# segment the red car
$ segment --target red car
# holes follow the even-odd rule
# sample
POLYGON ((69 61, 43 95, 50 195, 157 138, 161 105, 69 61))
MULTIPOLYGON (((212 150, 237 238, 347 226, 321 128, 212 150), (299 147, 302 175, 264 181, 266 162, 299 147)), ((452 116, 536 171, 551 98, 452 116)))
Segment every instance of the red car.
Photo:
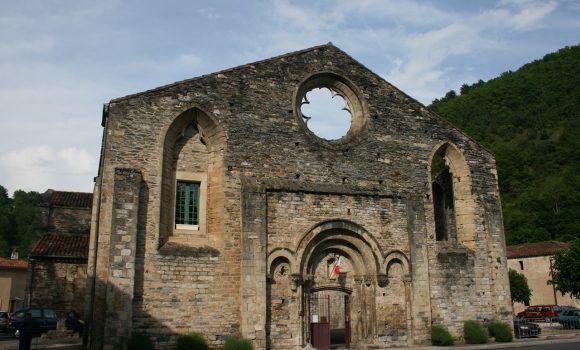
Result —
POLYGON ((556 305, 537 305, 529 307, 525 310, 517 314, 518 317, 529 319, 545 321, 546 322, 558 321, 561 308, 556 305))

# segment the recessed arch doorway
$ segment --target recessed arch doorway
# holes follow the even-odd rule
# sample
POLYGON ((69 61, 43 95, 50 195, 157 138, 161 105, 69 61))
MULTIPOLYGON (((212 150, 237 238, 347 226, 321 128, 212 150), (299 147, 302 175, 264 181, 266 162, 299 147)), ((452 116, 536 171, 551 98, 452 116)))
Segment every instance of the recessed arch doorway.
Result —
POLYGON ((268 267, 266 333, 267 348, 313 347, 324 349, 390 344, 393 340, 400 344, 402 339, 408 339, 410 327, 410 294, 409 261, 404 253, 398 250, 391 250, 384 254, 374 236, 357 224, 343 220, 323 222, 314 226, 298 238, 294 247, 286 246, 271 247, 267 259, 268 267))
POLYGON ((345 221, 335 221, 322 223, 304 235, 297 247, 296 256, 297 269, 301 279, 302 321, 303 346, 310 345, 322 349, 338 346, 349 347, 376 337, 376 313, 375 296, 382 269, 383 257, 377 243, 372 236, 358 225, 345 221))

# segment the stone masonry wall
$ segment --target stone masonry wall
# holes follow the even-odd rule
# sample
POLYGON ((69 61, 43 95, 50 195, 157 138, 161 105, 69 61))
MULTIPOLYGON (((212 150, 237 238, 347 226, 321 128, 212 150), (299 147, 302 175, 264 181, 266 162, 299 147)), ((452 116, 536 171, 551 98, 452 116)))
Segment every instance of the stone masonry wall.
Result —
POLYGON ((36 239, 47 233, 72 234, 89 234, 91 218, 91 209, 82 207, 70 207, 50 206, 47 204, 37 206, 34 226, 34 234, 36 239))
POLYGON ((112 215, 113 219, 110 242, 111 247, 108 264, 110 268, 107 283, 107 294, 106 298, 107 308, 104 331, 103 349, 122 349, 131 335, 130 330, 126 325, 130 324, 133 316, 132 300, 134 292, 135 270, 136 241, 141 173, 132 169, 115 169, 115 182, 113 198, 113 210, 112 215))
POLYGON ((78 208, 56 207, 52 207, 49 220, 50 223, 49 230, 56 232, 63 233, 88 234, 90 229, 90 225, 91 213, 90 208, 78 208))
MULTIPOLYGON (((464 318, 498 315, 509 317, 509 295, 497 179, 493 156, 477 143, 333 46, 319 47, 185 81, 112 101, 108 106, 102 177, 102 194, 98 258, 107 261, 115 248, 113 242, 115 216, 108 217, 115 204, 111 189, 115 186, 115 169, 121 167, 136 168, 142 175, 139 224, 132 224, 142 248, 141 259, 143 266, 134 289, 140 298, 133 308, 134 326, 144 330, 150 328, 158 347, 171 346, 178 335, 191 330, 201 330, 213 346, 221 346, 224 336, 238 332, 253 340, 257 349, 265 348, 267 313, 266 276, 266 253, 275 247, 291 247, 313 225, 329 218, 354 221, 375 237, 384 255, 392 250, 401 251, 410 261, 408 300, 406 327, 410 344, 428 342, 432 311, 436 320, 453 327, 464 318), (160 244, 159 234, 162 188, 162 162, 164 139, 168 129, 177 116, 192 109, 204 114, 226 137, 218 141, 211 135, 207 138, 218 161, 209 165, 208 183, 219 195, 208 202, 208 233, 206 243, 160 244), (469 224, 476 242, 472 248, 460 244, 443 247, 436 241, 430 187, 430 165, 434 150, 445 142, 453 144, 465 159, 470 171, 474 222, 469 224), (316 72, 330 72, 351 81, 360 96, 365 126, 347 141, 329 142, 315 137, 305 126, 296 111, 296 90, 305 79, 316 72), (448 288, 449 283, 458 283, 455 289, 448 288)), ((398 297, 380 307, 402 312, 402 300, 398 297)), ((97 276, 103 280, 109 268, 97 261, 97 276)), ((396 325, 398 330, 404 322, 386 318, 377 323, 396 325)), ((103 289, 97 288, 96 305, 102 304, 103 289)), ((122 286, 130 290, 131 280, 122 286)), ((111 339, 122 335, 110 333, 111 339)))
POLYGON ((64 328, 64 322, 70 310, 75 310, 81 314, 81 318, 85 318, 84 314, 86 303, 86 263, 62 262, 35 260, 30 267, 33 271, 32 284, 31 307, 46 307, 48 306, 56 311, 59 318, 59 327, 64 328))
POLYGON ((405 204, 395 199, 387 197, 344 194, 324 194, 297 192, 269 192, 267 198, 268 248, 270 252, 276 248, 285 247, 295 248, 299 240, 315 225, 321 222, 337 218, 342 218, 358 224, 372 234, 379 243, 384 254, 396 249, 408 254, 408 234, 406 222, 406 211, 405 204))

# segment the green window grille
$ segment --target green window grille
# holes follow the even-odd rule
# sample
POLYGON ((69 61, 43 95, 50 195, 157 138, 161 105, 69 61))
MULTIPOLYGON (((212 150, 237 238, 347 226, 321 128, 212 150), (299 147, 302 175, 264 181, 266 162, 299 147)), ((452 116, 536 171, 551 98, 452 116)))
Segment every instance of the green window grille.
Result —
POLYGON ((176 200, 176 224, 181 225, 199 225, 200 184, 193 182, 187 182, 177 181, 176 200))

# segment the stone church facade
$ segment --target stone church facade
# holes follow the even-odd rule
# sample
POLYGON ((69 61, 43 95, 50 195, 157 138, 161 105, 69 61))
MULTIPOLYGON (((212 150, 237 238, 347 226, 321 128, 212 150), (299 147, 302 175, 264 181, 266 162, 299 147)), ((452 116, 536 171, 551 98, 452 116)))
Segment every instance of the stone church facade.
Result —
POLYGON ((221 347, 227 335, 238 334, 253 341, 255 349, 294 349, 311 346, 324 348, 329 341, 354 348, 404 346, 429 342, 431 324, 442 324, 459 336, 464 320, 510 320, 511 309, 504 236, 495 160, 488 150, 331 44, 327 44, 180 82, 110 101, 103 111, 104 134, 100 168, 95 187, 88 270, 90 349, 123 349, 132 332, 147 333, 159 348, 173 348, 179 335, 201 331, 212 347, 221 347), (344 99, 351 121, 347 134, 336 140, 326 140, 311 131, 303 109, 309 92, 324 87, 344 99))

